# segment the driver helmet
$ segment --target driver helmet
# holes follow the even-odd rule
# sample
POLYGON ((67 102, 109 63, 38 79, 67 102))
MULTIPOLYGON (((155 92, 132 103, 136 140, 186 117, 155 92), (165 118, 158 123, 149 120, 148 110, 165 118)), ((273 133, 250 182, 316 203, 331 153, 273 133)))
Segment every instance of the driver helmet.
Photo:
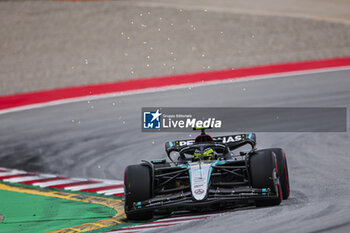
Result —
POLYGON ((192 160, 196 161, 201 159, 206 160, 210 160, 215 159, 215 153, 213 149, 209 147, 210 148, 207 148, 203 151, 201 151, 198 149, 195 150, 194 155, 193 153, 194 159, 192 160))

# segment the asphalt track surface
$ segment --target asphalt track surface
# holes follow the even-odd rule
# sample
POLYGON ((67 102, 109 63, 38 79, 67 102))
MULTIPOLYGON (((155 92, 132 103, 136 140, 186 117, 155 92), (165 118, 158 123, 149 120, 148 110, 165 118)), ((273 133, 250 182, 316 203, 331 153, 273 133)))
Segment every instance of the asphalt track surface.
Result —
POLYGON ((350 16, 348 13, 350 5, 350 2, 345 0, 333 0, 333 2, 321 0, 291 0, 287 1, 275 0, 218 0, 214 1, 208 0, 175 0, 134 0, 133 3, 139 6, 156 6, 171 7, 183 9, 206 9, 215 11, 237 13, 245 13, 257 15, 287 16, 330 21, 339 22, 350 23, 350 16))
POLYGON ((215 1, 205 0, 148 0, 63 2, 57 1, 0 1, 0 95, 4 95, 82 85, 130 80, 137 78, 161 76, 271 64, 350 56, 350 24, 347 24, 308 19, 309 11, 326 20, 329 12, 337 13, 334 18, 349 16, 349 3, 340 4, 343 0, 324 1, 316 0, 292 0, 288 1, 272 0, 219 0, 215 1), (283 16, 301 16, 306 16, 299 18, 283 16), (275 8, 266 11, 270 7, 275 8), (242 11, 236 9, 246 9, 242 11))
MULTIPOLYGON (((265 107, 350 107, 350 70, 335 71, 276 78, 227 83, 133 95, 118 96, 110 98, 66 104, 0 115, 0 163, 2 167, 22 169, 29 171, 53 173, 68 176, 105 178, 122 180, 124 168, 129 164, 137 163, 142 159, 151 159, 165 156, 164 149, 164 142, 171 139, 186 138, 191 136, 177 133, 141 133, 140 122, 141 107, 148 106, 187 107, 265 107)), ((222 232, 226 230, 233 232, 348 232, 350 228, 350 187, 348 176, 350 172, 349 144, 350 134, 346 133, 257 133, 258 148, 273 147, 283 147, 287 154, 291 185, 291 195, 289 200, 283 202, 281 206, 270 208, 246 209, 225 213, 220 216, 189 224, 168 228, 165 232, 222 232)))

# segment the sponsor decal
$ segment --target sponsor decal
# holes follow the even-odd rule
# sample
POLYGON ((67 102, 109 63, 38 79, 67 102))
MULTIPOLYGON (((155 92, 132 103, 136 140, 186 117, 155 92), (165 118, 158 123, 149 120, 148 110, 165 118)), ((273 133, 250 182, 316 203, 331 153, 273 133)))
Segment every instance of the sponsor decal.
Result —
POLYGON ((237 136, 232 137, 234 136, 222 137, 222 143, 227 143, 241 141, 242 139, 242 135, 235 135, 237 136))
POLYGON ((195 140, 186 140, 184 141, 180 141, 178 142, 179 146, 189 146, 194 144, 195 140))
MULTIPOLYGON (((213 139, 215 142, 226 143, 230 143, 242 141, 246 140, 246 135, 244 134, 241 134, 237 135, 227 136, 217 137, 213 137, 213 139)), ((190 146, 194 144, 195 140, 191 139, 187 140, 183 140, 171 142, 170 140, 169 144, 171 147, 173 146, 177 147, 190 146)))

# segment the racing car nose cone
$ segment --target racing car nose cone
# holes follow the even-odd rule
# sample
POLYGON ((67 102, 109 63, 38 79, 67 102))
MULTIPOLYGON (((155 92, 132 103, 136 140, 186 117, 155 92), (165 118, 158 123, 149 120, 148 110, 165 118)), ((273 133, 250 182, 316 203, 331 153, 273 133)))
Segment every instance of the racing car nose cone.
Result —
POLYGON ((194 199, 200 201, 206 199, 207 195, 209 178, 210 168, 211 170, 211 164, 207 164, 201 163, 203 164, 195 163, 191 163, 189 172, 190 172, 191 192, 194 199))

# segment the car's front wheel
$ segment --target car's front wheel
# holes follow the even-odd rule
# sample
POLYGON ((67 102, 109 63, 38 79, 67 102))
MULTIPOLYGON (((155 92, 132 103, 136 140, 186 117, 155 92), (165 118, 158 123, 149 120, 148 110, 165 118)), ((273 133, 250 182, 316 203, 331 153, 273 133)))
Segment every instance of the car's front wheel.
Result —
POLYGON ((136 212, 132 213, 128 212, 133 208, 134 203, 135 203, 149 199, 152 197, 151 182, 151 169, 147 166, 141 164, 137 165, 132 165, 128 166, 125 170, 124 177, 124 182, 125 204, 125 212, 128 219, 133 220, 145 220, 153 218, 153 211, 141 212, 136 212))

